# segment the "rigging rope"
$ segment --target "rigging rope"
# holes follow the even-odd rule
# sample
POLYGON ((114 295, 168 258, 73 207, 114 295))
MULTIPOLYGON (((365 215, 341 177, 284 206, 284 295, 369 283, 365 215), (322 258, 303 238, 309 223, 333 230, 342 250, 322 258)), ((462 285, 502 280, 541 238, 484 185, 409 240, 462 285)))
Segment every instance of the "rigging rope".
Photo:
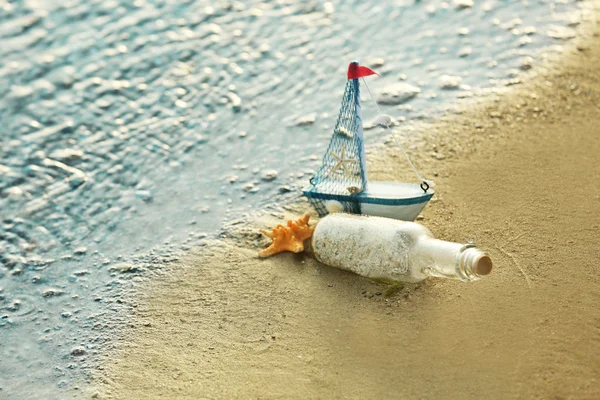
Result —
MULTIPOLYGON (((430 187, 429 182, 422 177, 419 173, 401 144, 397 138, 393 130, 386 124, 384 127, 390 131, 394 140, 404 155, 410 166, 413 171, 421 183, 423 189, 425 191, 430 187), (423 188, 424 184, 427 188, 427 189, 423 188)), ((376 106, 379 113, 381 115, 383 114, 377 102, 374 98, 364 78, 362 78, 364 84, 371 98, 376 106)))

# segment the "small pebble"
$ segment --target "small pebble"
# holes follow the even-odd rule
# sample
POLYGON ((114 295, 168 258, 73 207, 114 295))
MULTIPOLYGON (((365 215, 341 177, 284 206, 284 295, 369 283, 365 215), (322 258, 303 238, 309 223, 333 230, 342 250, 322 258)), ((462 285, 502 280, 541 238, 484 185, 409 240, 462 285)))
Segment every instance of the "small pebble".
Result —
POLYGON ((532 43, 532 39, 528 36, 523 36, 519 38, 518 45, 521 46, 521 47, 526 45, 532 43))
POLYGON ((64 292, 64 291, 59 289, 55 289, 51 288, 52 289, 47 289, 42 292, 42 296, 45 297, 52 297, 59 296, 65 293, 64 292))
POLYGON ((459 10, 470 8, 472 8, 474 4, 474 1, 472 0, 454 0, 453 3, 455 8, 459 10))
POLYGON ((133 265, 128 263, 121 263, 119 264, 115 264, 109 267, 109 271, 114 271, 122 273, 131 272, 136 272, 137 268, 133 265))
POLYGON ((76 255, 83 255, 87 253, 87 248, 85 247, 80 247, 76 249, 75 248, 74 253, 76 255))
POLYGON ((314 124, 316 120, 316 115, 312 114, 311 115, 301 116, 297 118, 296 119, 294 123, 295 126, 300 126, 298 127, 307 126, 314 124))
POLYGON ((87 350, 83 347, 82 346, 78 346, 71 349, 71 355, 74 356, 82 356, 86 354, 87 354, 87 350))
POLYGON ((69 161, 80 160, 84 155, 83 151, 76 149, 68 148, 63 149, 59 149, 54 151, 50 153, 49 158, 52 159, 62 161, 64 162, 69 161))
POLYGON ((152 195, 150 191, 146 190, 139 190, 137 191, 136 192, 136 196, 146 202, 148 202, 152 201, 152 195))
POLYGON ((534 61, 532 57, 528 56, 524 57, 522 57, 520 61, 520 69, 525 71, 529 70, 533 67, 533 63, 534 61))
POLYGON ((469 34, 469 29, 465 27, 461 27, 463 28, 458 29, 457 33, 461 36, 465 36, 469 34))
POLYGON ((384 89, 379 92, 378 102, 382 104, 392 105, 396 105, 401 104, 413 98, 418 95, 421 91, 421 89, 417 87, 404 82, 400 82, 385 87, 384 89))
POLYGON ((382 58, 375 58, 367 61, 366 65, 370 67, 371 68, 377 68, 382 67, 385 63, 384 59, 382 58))
POLYGON ((440 80, 440 85, 442 89, 455 89, 459 88, 462 78, 458 76, 456 76, 442 75, 439 80, 440 80))
POLYGON ((471 55, 472 51, 472 48, 470 47, 465 47, 458 50, 457 55, 459 57, 465 57, 471 55))
POLYGON ((278 175, 278 172, 275 170, 264 170, 261 175, 261 179, 268 182, 272 181, 276 179, 278 175))
POLYGON ((576 36, 576 32, 574 29, 567 27, 557 26, 553 26, 547 31, 546 35, 550 37, 556 39, 565 40, 573 38, 576 36))

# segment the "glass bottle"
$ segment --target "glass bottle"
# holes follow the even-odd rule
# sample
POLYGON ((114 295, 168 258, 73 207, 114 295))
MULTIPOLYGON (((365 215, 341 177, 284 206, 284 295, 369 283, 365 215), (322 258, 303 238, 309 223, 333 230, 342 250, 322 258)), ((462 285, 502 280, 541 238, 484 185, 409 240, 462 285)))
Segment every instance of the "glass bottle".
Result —
POLYGON ((356 273, 366 277, 388 281, 419 282, 430 276, 458 279, 467 282, 475 281, 490 273, 492 268, 492 260, 487 254, 473 245, 456 243, 435 239, 430 231, 420 224, 392 219, 377 217, 335 213, 322 218, 317 224, 311 240, 311 247, 316 259, 324 264, 356 273))

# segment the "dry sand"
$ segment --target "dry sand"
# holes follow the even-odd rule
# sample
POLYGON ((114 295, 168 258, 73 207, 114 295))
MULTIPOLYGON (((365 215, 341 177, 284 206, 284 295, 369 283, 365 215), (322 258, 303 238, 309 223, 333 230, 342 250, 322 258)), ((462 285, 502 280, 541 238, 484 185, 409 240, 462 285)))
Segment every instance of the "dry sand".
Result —
MULTIPOLYGON (((358 276, 324 266, 303 255, 284 254, 265 260, 256 258, 255 237, 244 228, 231 232, 232 239, 195 251, 166 278, 141 294, 135 318, 120 351, 97 377, 99 397, 127 399, 181 398, 186 399, 221 398, 489 398, 600 399, 600 131, 600 36, 596 35, 581 42, 578 50, 568 51, 557 71, 542 71, 532 82, 507 95, 438 121, 424 138, 417 161, 431 177, 437 171, 437 199, 426 208, 424 222, 439 238, 461 242, 472 240, 491 254, 496 266, 490 277, 472 284, 435 278, 386 293, 387 287, 358 276)), ((370 175, 379 179, 399 177, 394 171, 407 169, 392 147, 371 165, 370 175)), ((257 223, 279 223, 274 217, 257 223)), ((307 204, 295 206, 300 213, 307 204)))

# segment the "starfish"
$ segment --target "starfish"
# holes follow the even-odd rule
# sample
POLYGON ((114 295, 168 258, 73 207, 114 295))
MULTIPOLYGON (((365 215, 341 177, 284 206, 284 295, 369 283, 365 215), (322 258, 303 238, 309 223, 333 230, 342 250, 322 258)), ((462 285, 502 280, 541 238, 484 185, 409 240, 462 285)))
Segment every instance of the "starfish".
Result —
POLYGON ((258 256, 265 257, 284 251, 290 251, 296 253, 302 252, 304 249, 304 241, 312 236, 315 227, 308 226, 310 215, 306 214, 296 221, 288 221, 287 226, 279 225, 270 232, 265 230, 259 231, 273 240, 272 244, 267 248, 260 251, 258 256))
POLYGON ((330 151, 330 153, 337 161, 336 165, 333 168, 330 173, 331 174, 335 173, 340 167, 343 169, 346 175, 350 175, 350 171, 348 169, 346 165, 346 163, 354 163, 357 161, 354 159, 346 159, 345 156, 345 145, 342 145, 340 155, 338 155, 330 151))

